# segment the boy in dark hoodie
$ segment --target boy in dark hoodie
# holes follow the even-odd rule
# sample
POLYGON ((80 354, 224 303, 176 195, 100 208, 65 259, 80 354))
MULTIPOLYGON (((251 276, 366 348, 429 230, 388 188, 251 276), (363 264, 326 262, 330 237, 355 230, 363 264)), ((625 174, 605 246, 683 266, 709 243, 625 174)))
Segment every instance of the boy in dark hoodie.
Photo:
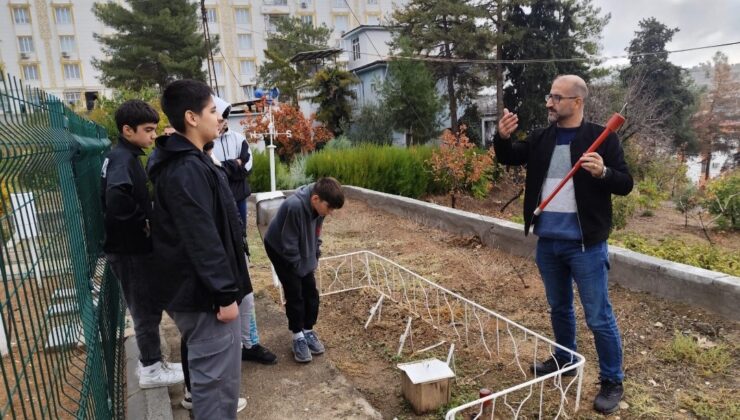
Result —
POLYGON ((334 177, 319 178, 316 183, 301 187, 281 205, 265 234, 264 243, 267 254, 273 265, 283 288, 286 302, 285 307, 290 329, 293 334, 292 348, 296 362, 307 363, 312 360, 312 356, 324 353, 324 347, 313 329, 318 317, 319 303, 319 294, 316 286, 314 274, 320 254, 320 234, 324 218, 334 210, 343 207, 344 197, 341 185, 334 177))
POLYGON ((150 236, 151 202, 146 183, 146 174, 138 158, 145 153, 142 149, 152 147, 160 115, 151 106, 140 100, 125 101, 116 111, 115 118, 120 135, 116 146, 109 152, 102 166, 101 178, 102 204, 104 214, 105 236, 103 247, 112 271, 121 284, 126 303, 133 319, 137 345, 140 353, 137 371, 139 375, 139 387, 143 389, 175 384, 183 381, 182 366, 178 363, 167 363, 162 360, 159 329, 164 304, 156 298, 155 285, 157 281, 151 272, 152 241, 150 236))
POLYGON ((162 107, 176 133, 157 138, 157 151, 150 159, 149 174, 154 185, 153 238, 155 258, 167 284, 165 296, 168 306, 187 346, 194 419, 236 419, 241 371, 240 367, 240 324, 238 306, 244 295, 252 291, 248 275, 238 212, 227 182, 203 150, 204 146, 219 134, 218 117, 209 87, 202 82, 191 80, 178 80, 166 87, 161 99, 162 107))

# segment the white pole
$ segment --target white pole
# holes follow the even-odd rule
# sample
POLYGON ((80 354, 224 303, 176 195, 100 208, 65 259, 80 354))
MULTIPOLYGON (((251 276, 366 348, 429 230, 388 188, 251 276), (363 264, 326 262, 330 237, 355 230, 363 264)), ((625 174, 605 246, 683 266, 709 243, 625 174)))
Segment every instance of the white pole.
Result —
POLYGON ((270 140, 270 144, 267 148, 269 149, 270 177, 271 185, 271 192, 275 192, 276 190, 275 160, 274 156, 276 147, 274 144, 274 136, 275 130, 273 116, 271 111, 272 107, 270 104, 269 108, 269 127, 268 125, 270 140))
POLYGON ((8 342, 7 340, 5 327, 3 323, 3 319, 1 315, 0 318, 0 356, 4 356, 8 355, 9 351, 8 342))

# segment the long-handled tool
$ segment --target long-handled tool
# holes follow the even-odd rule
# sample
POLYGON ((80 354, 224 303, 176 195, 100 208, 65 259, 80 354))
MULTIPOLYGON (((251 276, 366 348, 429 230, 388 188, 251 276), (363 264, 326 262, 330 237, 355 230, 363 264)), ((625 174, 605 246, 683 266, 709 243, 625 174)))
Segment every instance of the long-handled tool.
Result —
MULTIPOLYGON (((585 153, 590 153, 595 151, 611 133, 617 131, 625 121, 625 118, 619 113, 614 113, 608 121, 604 130, 585 153)), ((582 161, 579 159, 573 167, 561 181, 547 198, 541 202, 534 212, 535 216, 540 215, 544 209, 559 192, 567 182, 582 166, 582 161)), ((626 106, 626 103, 625 105, 620 112, 624 110, 626 106)))

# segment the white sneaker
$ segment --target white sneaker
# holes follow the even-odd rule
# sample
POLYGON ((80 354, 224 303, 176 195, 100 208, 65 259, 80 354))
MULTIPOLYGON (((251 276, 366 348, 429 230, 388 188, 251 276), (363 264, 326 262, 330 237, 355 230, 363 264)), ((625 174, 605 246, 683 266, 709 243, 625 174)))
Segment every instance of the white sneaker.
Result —
POLYGON ((181 400, 181 404, 185 409, 190 410, 192 409, 192 396, 190 392, 186 389, 184 391, 184 397, 182 401, 181 400))
MULTIPOLYGON (((181 404, 185 409, 192 410, 192 398, 191 393, 185 390, 184 398, 181 402, 181 404)), ((237 413, 242 411, 246 408, 247 404, 247 400, 244 398, 238 398, 237 413)))
POLYGON ((157 362, 152 365, 140 368, 139 385, 140 389, 145 389, 171 385, 181 383, 185 380, 181 369, 179 371, 167 368, 163 366, 162 362, 157 362))
POLYGON ((182 373, 182 363, 178 363, 165 361, 163 359, 162 364, 163 368, 169 370, 182 373))

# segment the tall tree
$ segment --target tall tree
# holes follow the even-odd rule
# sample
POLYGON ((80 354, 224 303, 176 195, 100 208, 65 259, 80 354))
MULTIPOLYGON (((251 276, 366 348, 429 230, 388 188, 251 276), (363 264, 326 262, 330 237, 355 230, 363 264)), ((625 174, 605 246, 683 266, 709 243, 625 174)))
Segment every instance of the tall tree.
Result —
POLYGON ((491 33, 484 20, 487 11, 469 0, 410 0, 404 8, 396 10, 393 15, 394 24, 398 26, 400 35, 409 40, 413 53, 444 60, 428 62, 428 65, 436 80, 442 81, 446 87, 445 98, 448 104, 452 132, 458 133, 458 104, 462 101, 468 102, 475 95, 485 83, 486 73, 480 68, 443 59, 480 59, 489 57, 491 48, 491 33))
MULTIPOLYGON (((381 86, 382 106, 388 110, 389 119, 394 129, 407 132, 406 141, 407 146, 425 143, 436 134, 439 121, 439 114, 442 108, 442 102, 439 97, 434 78, 424 63, 409 59, 400 58, 389 62, 387 78, 381 86)), ((408 40, 400 39, 396 42, 402 46, 401 56, 410 56, 411 54, 408 40)))
POLYGON ((352 113, 352 100, 356 98, 356 92, 350 88, 353 84, 358 83, 357 79, 351 72, 334 67, 319 70, 315 75, 311 83, 311 88, 317 93, 312 99, 312 101, 319 104, 319 109, 316 115, 316 119, 325 123, 326 127, 336 136, 341 135, 345 126, 350 120, 352 113))
POLYGON ((265 61, 259 71, 259 82, 266 86, 275 86, 279 88, 282 95, 288 97, 294 106, 298 106, 298 88, 310 80, 314 63, 303 62, 292 66, 289 61, 291 57, 300 52, 324 49, 328 48, 328 41, 332 31, 324 24, 319 27, 314 28, 312 24, 304 22, 300 18, 292 17, 274 21, 275 31, 271 32, 266 39, 267 47, 265 51, 265 61))
POLYGON ((680 29, 670 28, 653 17, 639 21, 639 28, 626 50, 630 55, 630 65, 620 72, 620 78, 625 85, 637 75, 645 75, 645 89, 650 91, 659 105, 659 113, 666 116, 664 125, 669 131, 676 147, 695 149, 695 137, 690 125, 690 116, 694 110, 695 96, 693 92, 688 72, 684 69, 669 62, 665 46, 680 29))
POLYGON ((710 89, 701 99, 699 110, 695 115, 693 121, 703 159, 702 163, 703 177, 705 181, 709 180, 712 157, 713 153, 719 151, 737 151, 740 134, 740 80, 733 75, 731 66, 728 62, 728 57, 721 52, 717 52, 713 58, 713 65, 708 63, 704 66, 711 79, 710 89))
POLYGON ((520 3, 512 3, 508 9, 508 24, 512 29, 511 40, 503 45, 503 58, 507 60, 553 59, 552 63, 506 64, 506 71, 509 84, 504 90, 504 104, 510 110, 519 114, 519 126, 528 129, 547 124, 547 116, 544 106, 544 95, 548 93, 553 79, 559 74, 576 74, 588 81, 591 77, 591 67, 595 62, 587 58, 598 53, 601 30, 610 20, 610 14, 601 15, 601 9, 593 6, 592 0, 532 0, 527 8, 520 3), (557 61, 557 59, 575 59, 570 61, 557 61))
MULTIPOLYGON (((93 10, 94 15, 107 26, 114 29, 115 33, 108 35, 95 34, 95 38, 102 44, 106 58, 93 60, 93 65, 101 71, 103 83, 111 87, 138 90, 148 86, 159 85, 161 88, 174 79, 189 78, 204 80, 203 62, 207 54, 204 38, 199 28, 200 20, 197 3, 187 0, 160 0, 156 1, 126 0, 127 7, 117 2, 94 3, 93 10)), ((212 41, 212 48, 216 49, 217 39, 212 41)))

